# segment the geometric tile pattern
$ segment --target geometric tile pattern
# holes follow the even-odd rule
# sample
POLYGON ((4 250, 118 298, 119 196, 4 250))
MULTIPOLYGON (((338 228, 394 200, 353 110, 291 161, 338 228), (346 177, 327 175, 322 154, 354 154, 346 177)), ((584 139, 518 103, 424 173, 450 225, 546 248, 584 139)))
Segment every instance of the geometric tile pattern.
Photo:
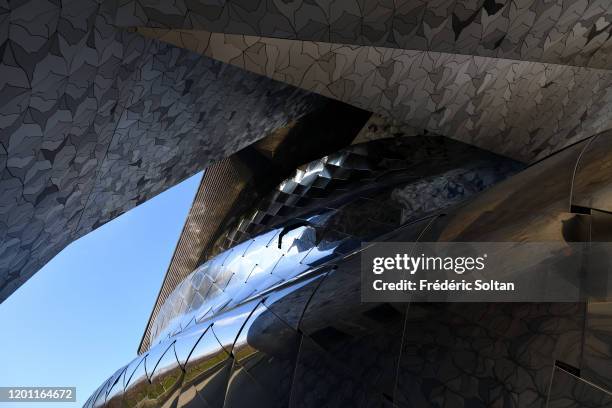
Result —
POLYGON ((368 121, 354 139, 352 143, 353 144, 363 143, 368 141, 386 138, 418 135, 425 132, 421 129, 416 129, 409 126, 402 122, 377 114, 372 114, 368 121))
POLYGON ((299 40, 325 42, 472 55, 608 69, 612 67, 612 40, 609 34, 612 22, 612 7, 608 2, 596 0, 571 1, 561 0, 538 0, 522 1, 500 0, 441 1, 411 0, 280 1, 274 0, 205 1, 119 0, 117 23, 122 26, 140 26, 200 30, 230 34, 238 34, 299 40))
POLYGON ((403 137, 370 141, 366 143, 356 144, 299 167, 295 173, 247 211, 234 225, 229 226, 217 240, 214 253, 227 249, 268 229, 301 219, 313 211, 324 209, 335 210, 348 201, 354 201, 348 206, 342 207, 346 213, 345 217, 353 217, 353 222, 334 221, 344 232, 364 238, 377 235, 383 230, 394 229, 403 223, 460 202, 508 177, 521 168, 519 164, 510 160, 450 139, 433 135, 421 136, 407 134, 403 137), (360 226, 359 219, 368 220, 367 225, 360 226))
POLYGON ((0 161, 0 302, 4 299, 68 243, 220 159, 246 146, 270 132, 325 104, 324 99, 276 82, 118 28, 114 25, 115 1, 75 0, 61 3, 41 0, 0 2, 0 161))
POLYGON ((412 128, 444 135, 526 162, 537 160, 566 146, 610 127, 611 6, 600 0, 461 1, 387 0, 309 1, 248 0, 214 1, 106 0, 23 0, 0 3, 0 270, 0 301, 11 293, 65 245, 201 169, 247 145, 325 103, 325 99, 134 34, 134 29, 158 38, 157 28, 176 30, 166 41, 251 71, 385 115, 412 128))
POLYGON ((140 33, 271 78, 392 118, 409 126, 453 138, 525 162, 538 160, 566 146, 610 128, 610 113, 612 98, 612 71, 546 63, 467 55, 445 52, 420 51, 373 46, 358 46, 339 43, 303 41, 197 31, 156 29, 138 27, 140 33))

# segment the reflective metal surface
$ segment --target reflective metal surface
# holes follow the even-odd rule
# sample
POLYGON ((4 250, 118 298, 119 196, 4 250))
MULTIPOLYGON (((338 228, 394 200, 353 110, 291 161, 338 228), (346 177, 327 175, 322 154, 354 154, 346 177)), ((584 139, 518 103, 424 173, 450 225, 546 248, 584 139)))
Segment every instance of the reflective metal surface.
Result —
POLYGON ((612 211, 612 186, 609 182, 609 178, 612 170, 612 164, 609 157, 612 143, 612 132, 608 131, 589 140, 577 166, 572 189, 572 204, 576 206, 586 207, 609 212, 612 211))
POLYGON ((444 138, 434 136, 394 138, 354 145, 298 168, 294 174, 254 205, 255 209, 229 225, 217 241, 217 255, 203 264, 177 286, 160 309, 152 327, 150 343, 154 344, 222 311, 230 309, 249 298, 292 279, 309 270, 353 251, 365 240, 373 239, 397 228, 404 223, 457 203, 505 178, 520 168, 517 164, 502 158, 444 138))
MULTIPOLYGON (((597 182, 589 183, 582 160, 595 160, 589 149, 599 145, 608 155, 598 154, 599 167, 604 169, 612 151, 605 134, 596 139, 575 145, 466 201, 438 200, 441 189, 416 187, 436 185, 436 175, 445 178, 457 163, 448 162, 438 173, 434 164, 422 174, 402 165, 385 174, 355 178, 355 184, 346 183, 352 176, 329 178, 331 158, 305 166, 240 220, 236 231, 222 236, 233 244, 197 268, 172 294, 163 308, 152 348, 116 373, 93 394, 88 406, 167 407, 428 407, 546 407, 549 401, 568 407, 606 406, 612 372, 612 349, 600 339, 610 339, 608 303, 509 304, 361 303, 359 245, 374 234, 377 241, 415 242, 465 240, 500 241, 607 241, 610 236, 610 214, 581 205, 600 201, 579 201, 589 185, 589 197, 604 197, 609 184, 603 181, 604 172, 594 172, 597 182), (390 198, 412 188, 422 200, 395 212, 386 210, 398 204, 390 198), (370 211, 370 200, 385 204, 380 214, 370 211), (324 187, 339 182, 328 192, 324 187), (262 207, 270 217, 260 216, 262 207)), ((362 172, 367 161, 353 160, 349 171, 333 168, 336 175, 362 172)), ((472 182, 482 185, 482 178, 472 177, 472 182)))

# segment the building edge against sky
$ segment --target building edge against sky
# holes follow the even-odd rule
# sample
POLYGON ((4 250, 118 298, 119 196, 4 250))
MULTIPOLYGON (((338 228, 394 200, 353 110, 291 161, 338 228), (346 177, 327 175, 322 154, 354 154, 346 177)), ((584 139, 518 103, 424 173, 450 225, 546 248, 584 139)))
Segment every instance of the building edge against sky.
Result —
POLYGON ((596 242, 608 240, 610 204, 609 189, 611 42, 612 7, 600 1, 461 2, 385 1, 277 2, 273 1, 183 2, 86 0, 57 4, 41 0, 0 5, 4 24, 1 69, 4 73, 0 111, 0 299, 5 299, 66 245, 199 171, 206 171, 149 319, 136 359, 110 377, 91 397, 87 406, 193 405, 206 406, 353 404, 387 406, 465 405, 492 406, 609 405, 612 346, 608 297, 563 305, 474 304, 472 308, 396 303, 366 304, 358 301, 357 246, 364 241, 548 240, 558 242, 596 242), (355 364, 355 356, 367 356, 372 359, 355 364))

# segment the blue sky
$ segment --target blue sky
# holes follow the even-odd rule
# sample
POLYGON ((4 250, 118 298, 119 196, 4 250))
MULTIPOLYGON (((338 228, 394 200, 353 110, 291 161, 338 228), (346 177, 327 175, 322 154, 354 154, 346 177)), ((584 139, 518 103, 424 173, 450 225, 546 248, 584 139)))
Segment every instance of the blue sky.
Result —
POLYGON ((66 248, 4 302, 0 306, 0 386, 77 386, 77 403, 0 403, 0 407, 80 407, 97 387, 118 368, 134 358, 145 326, 201 178, 199 173, 76 241, 66 248))

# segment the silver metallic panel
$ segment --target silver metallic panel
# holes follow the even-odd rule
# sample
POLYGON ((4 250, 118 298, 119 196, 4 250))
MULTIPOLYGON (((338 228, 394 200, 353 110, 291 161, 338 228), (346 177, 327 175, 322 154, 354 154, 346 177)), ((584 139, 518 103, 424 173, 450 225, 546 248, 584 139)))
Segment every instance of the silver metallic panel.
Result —
POLYGON ((229 353, 226 352, 216 338, 212 330, 208 330, 200 339, 194 349, 191 355, 185 364, 183 385, 181 398, 179 400, 179 406, 198 406, 196 401, 201 400, 210 402, 214 401, 218 401, 220 393, 222 400, 232 364, 232 360, 229 353))
POLYGON ((157 315, 153 325, 151 342, 176 335, 191 325, 234 307, 250 297, 288 281, 310 269, 345 255, 358 248, 362 241, 378 237, 424 215, 455 204, 516 170, 517 166, 511 162, 440 137, 414 138, 406 137, 373 141, 352 146, 303 166, 254 205, 255 209, 244 216, 219 239, 218 248, 227 248, 200 266, 171 293, 157 315))
POLYGON ((174 348, 177 360, 180 366, 184 368, 198 342, 206 332, 210 329, 210 325, 204 324, 203 325, 193 326, 190 330, 186 331, 175 337, 174 348))
POLYGON ((612 132, 608 131, 598 135, 591 139, 584 151, 576 168, 573 183, 572 205, 577 206, 612 212, 612 185, 610 182, 610 175, 612 172, 612 159, 609 154, 612 150, 612 132))
POLYGON ((145 365, 146 367, 146 358, 149 356, 145 356, 128 379, 123 398, 124 404, 128 407, 136 407, 141 405, 144 401, 148 399, 148 388, 150 384, 147 375, 145 365))
POLYGON ((308 276, 272 292, 266 298, 264 302, 267 308, 290 327, 297 330, 304 311, 314 292, 325 278, 331 267, 323 270, 313 276, 308 276))
POLYGON ((223 406, 225 408, 251 407, 256 408, 277 407, 281 407, 266 390, 257 383, 256 379, 249 374, 243 367, 235 365, 228 383, 223 406))
POLYGON ((121 407, 124 389, 124 376, 128 366, 125 366, 114 375, 114 378, 111 379, 111 387, 107 390, 106 403, 106 408, 117 408, 121 407))
POLYGON ((149 403, 157 407, 170 407, 174 405, 180 396, 184 373, 177 361, 173 342, 156 365, 153 372, 150 377, 150 383, 147 394, 149 403))
POLYGON ((215 320, 211 330, 218 341, 222 346, 227 354, 232 354, 235 341, 243 326, 257 307, 260 302, 261 301, 257 300, 248 302, 218 316, 215 320))
POLYGON ((237 375, 249 375, 258 386, 262 388, 275 404, 280 407, 286 407, 289 403, 294 368, 301 339, 301 334, 289 326, 268 309, 264 304, 260 303, 245 324, 236 341, 233 351, 237 375))

